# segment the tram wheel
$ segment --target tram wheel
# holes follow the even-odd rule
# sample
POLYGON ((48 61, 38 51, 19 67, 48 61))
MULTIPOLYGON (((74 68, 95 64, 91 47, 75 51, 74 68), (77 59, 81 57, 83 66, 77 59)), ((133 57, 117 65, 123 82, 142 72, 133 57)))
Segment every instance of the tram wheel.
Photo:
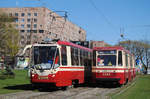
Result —
POLYGON ((68 86, 64 86, 60 88, 62 89, 61 90, 65 91, 66 90, 68 89, 68 86))
POLYGON ((78 87, 79 83, 79 81, 77 80, 73 80, 72 83, 73 87, 76 88, 78 87))
POLYGON ((127 78, 124 84, 124 85, 128 84, 128 80, 127 78))

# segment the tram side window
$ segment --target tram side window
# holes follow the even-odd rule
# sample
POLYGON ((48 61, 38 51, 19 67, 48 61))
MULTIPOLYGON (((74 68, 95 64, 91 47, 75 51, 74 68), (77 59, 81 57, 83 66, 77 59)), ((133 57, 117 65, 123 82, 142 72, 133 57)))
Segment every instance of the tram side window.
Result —
POLYGON ((77 48, 75 48, 75 62, 76 64, 75 65, 79 66, 79 62, 78 53, 79 53, 77 48))
POLYGON ((79 64, 77 65, 81 66, 80 54, 80 49, 78 49, 78 58, 79 64))
POLYGON ((128 67, 128 54, 126 54, 126 67, 128 67))
POLYGON ((66 46, 62 46, 61 51, 61 53, 62 65, 67 65, 67 55, 66 46))
POLYGON ((85 51, 83 51, 83 60, 84 64, 83 65, 85 66, 87 58, 87 52, 85 51))
POLYGON ((88 56, 88 52, 86 50, 85 54, 87 55, 85 55, 87 60, 89 57, 88 56))
POLYGON ((79 64, 78 51, 78 50, 79 49, 71 47, 71 61, 72 65, 76 66, 80 65, 79 64))
POLYGON ((74 48, 71 47, 71 64, 74 65, 75 64, 74 61, 74 48))
POLYGON ((83 54, 83 50, 80 50, 80 65, 83 66, 84 66, 84 61, 83 54))
POLYGON ((118 65, 121 66, 122 66, 122 51, 119 51, 118 54, 118 65))
POLYGON ((130 56, 130 66, 133 67, 132 56, 130 56))

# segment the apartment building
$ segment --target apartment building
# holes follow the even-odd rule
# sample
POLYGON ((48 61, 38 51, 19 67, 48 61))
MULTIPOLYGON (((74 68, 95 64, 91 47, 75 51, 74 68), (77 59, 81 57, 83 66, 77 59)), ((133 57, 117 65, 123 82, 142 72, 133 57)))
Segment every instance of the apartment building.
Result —
POLYGON ((91 43, 91 48, 97 47, 101 47, 110 46, 109 44, 104 42, 105 41, 90 41, 91 43))
POLYGON ((30 7, 27 7, 23 8, 0 8, 0 10, 6 13, 10 16, 14 16, 15 17, 15 21, 14 23, 15 27, 19 30, 20 36, 20 46, 23 47, 27 44, 40 42, 46 38, 54 39, 58 39, 68 41, 85 41, 86 39, 86 32, 80 27, 72 23, 65 18, 52 11, 47 8, 43 7, 36 7, 34 8, 30 7))
POLYGON ((96 41, 90 40, 92 41, 72 41, 72 43, 74 43, 88 48, 101 47, 110 46, 112 45, 108 45, 110 44, 103 42, 105 41, 96 41))

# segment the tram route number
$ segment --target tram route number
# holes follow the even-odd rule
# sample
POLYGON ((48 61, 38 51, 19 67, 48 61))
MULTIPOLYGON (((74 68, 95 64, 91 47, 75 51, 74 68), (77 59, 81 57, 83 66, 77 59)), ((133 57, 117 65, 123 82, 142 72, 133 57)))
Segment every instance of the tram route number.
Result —
POLYGON ((37 78, 42 79, 48 79, 48 77, 46 76, 40 76, 37 78))

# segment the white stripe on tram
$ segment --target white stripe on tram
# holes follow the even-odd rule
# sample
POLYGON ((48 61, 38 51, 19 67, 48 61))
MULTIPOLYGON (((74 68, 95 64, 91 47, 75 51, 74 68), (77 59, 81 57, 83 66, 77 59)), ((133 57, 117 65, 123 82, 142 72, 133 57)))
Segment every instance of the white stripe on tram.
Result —
POLYGON ((115 73, 120 73, 121 72, 122 73, 126 71, 122 70, 94 70, 91 72, 102 73, 106 72, 115 73))
POLYGON ((84 69, 70 69, 66 68, 68 69, 60 69, 57 71, 84 71, 84 69))

